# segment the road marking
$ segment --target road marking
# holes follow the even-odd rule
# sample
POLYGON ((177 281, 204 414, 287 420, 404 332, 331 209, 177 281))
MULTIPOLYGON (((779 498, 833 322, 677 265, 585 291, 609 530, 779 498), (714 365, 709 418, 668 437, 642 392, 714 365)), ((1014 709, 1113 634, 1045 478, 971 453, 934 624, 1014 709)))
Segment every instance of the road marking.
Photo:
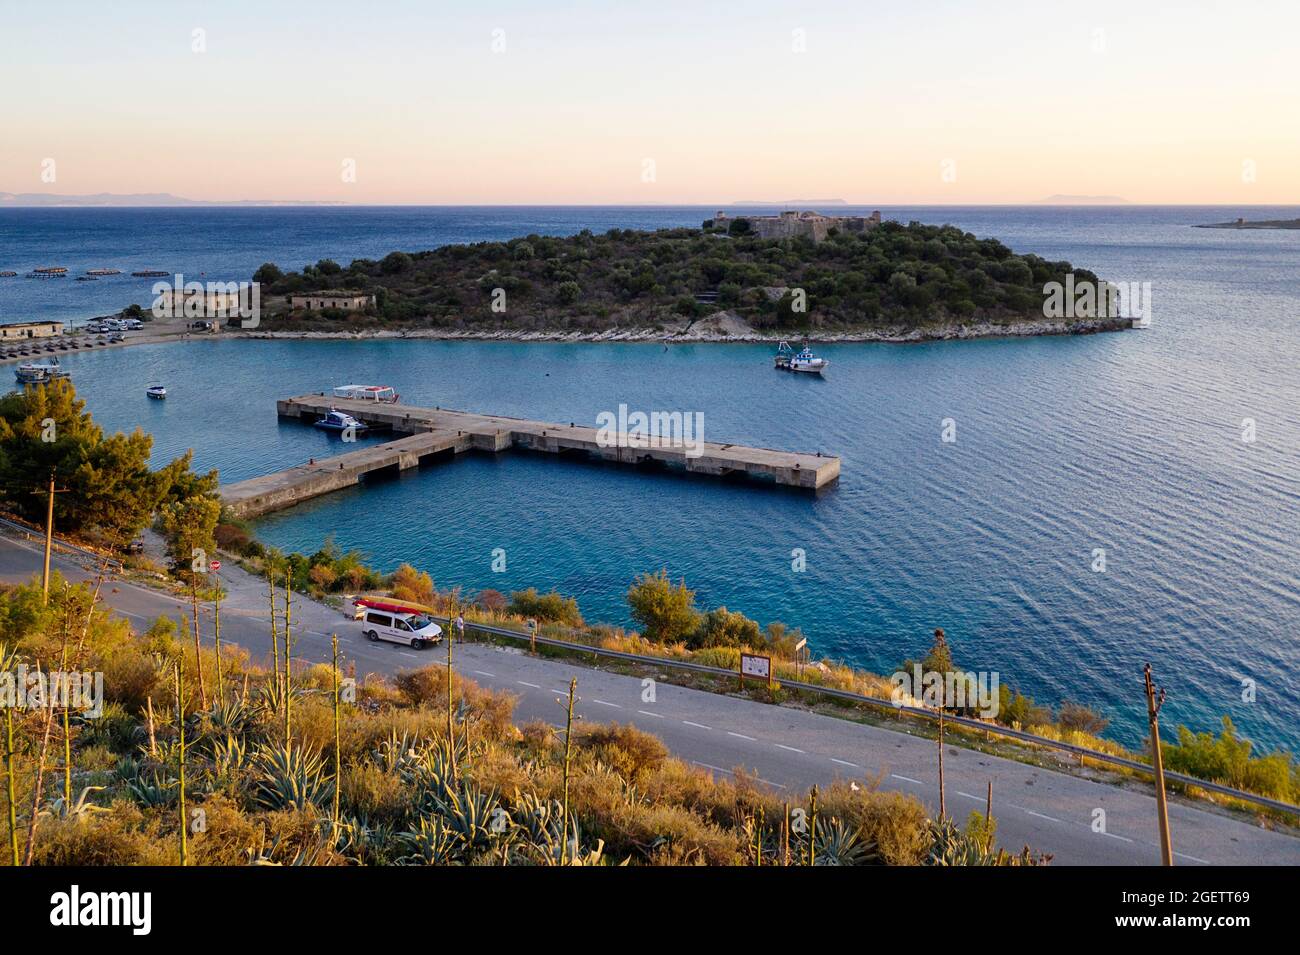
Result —
POLYGON ((862 768, 857 764, 844 760, 832 757, 830 760, 835 763, 842 765, 851 767, 857 769, 862 768))
POLYGON ((485 671, 477 670, 472 670, 475 674, 483 676, 490 678, 495 678, 494 674, 485 671))
POLYGON ((1062 822, 1058 819, 1026 808, 1023 811, 1030 815, 1040 818, 1055 822, 1062 822))
POLYGON ((537 689, 542 689, 539 685, 520 680, 517 680, 516 683, 532 688, 537 689))
MULTIPOLYGON (((733 771, 709 764, 696 760, 690 761, 695 765, 729 775, 734 775, 733 771)), ((764 779, 761 777, 753 777, 759 782, 765 785, 772 786, 781 789, 787 789, 785 785, 764 779)))
POLYGON ((619 704, 607 702, 599 699, 593 699, 594 703, 610 707, 617 708, 621 708, 621 705, 619 704))
POLYGON ((1111 838, 1120 840, 1129 843, 1134 843, 1133 839, 1121 835, 1110 833, 1105 831, 1101 831, 1101 834, 1111 838))
POLYGON ((682 720, 683 724, 702 729, 707 730, 711 730, 712 728, 708 726, 687 720, 682 720))
POLYGON ((651 716, 657 718, 662 718, 664 717, 660 714, 649 711, 641 710, 636 710, 639 714, 651 716))
POLYGON ((753 737, 731 731, 727 731, 727 735, 743 739, 750 741, 755 741, 757 740, 753 737))
POLYGON ((913 778, 897 774, 890 773, 891 778, 899 779, 911 783, 919 785, 924 784, 919 780, 913 779, 913 778))
POLYGON ((728 774, 729 775, 733 775, 732 771, 696 760, 692 760, 693 764, 716 771, 728 774))
POLYGON ((397 651, 399 655, 407 657, 415 658, 416 654, 411 653, 403 651, 397 651))
POLYGON ((1172 854, 1205 865, 1210 865, 1211 863, 1206 860, 1180 852, 1174 851, 1172 854))
POLYGON ((965 792, 961 791, 957 791, 956 795, 966 798, 978 801, 982 801, 982 797, 975 796, 965 792))
POLYGON ((783 744, 778 743, 774 744, 779 748, 797 753, 804 754, 805 752, 804 750, 783 744))

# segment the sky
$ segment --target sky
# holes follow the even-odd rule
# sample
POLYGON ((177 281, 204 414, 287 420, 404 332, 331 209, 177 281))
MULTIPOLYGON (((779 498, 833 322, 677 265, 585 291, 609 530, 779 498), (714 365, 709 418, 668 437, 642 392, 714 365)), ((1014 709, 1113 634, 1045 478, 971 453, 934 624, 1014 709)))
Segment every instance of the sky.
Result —
POLYGON ((1293 2, 945 2, 938 0, 827 2, 571 2, 259 0, 95 2, 0 0, 0 191, 72 194, 164 192, 205 200, 318 200, 374 204, 721 204, 742 200, 834 198, 867 205, 1032 202, 1054 194, 1115 196, 1137 203, 1287 204, 1300 202, 1300 4, 1293 2))

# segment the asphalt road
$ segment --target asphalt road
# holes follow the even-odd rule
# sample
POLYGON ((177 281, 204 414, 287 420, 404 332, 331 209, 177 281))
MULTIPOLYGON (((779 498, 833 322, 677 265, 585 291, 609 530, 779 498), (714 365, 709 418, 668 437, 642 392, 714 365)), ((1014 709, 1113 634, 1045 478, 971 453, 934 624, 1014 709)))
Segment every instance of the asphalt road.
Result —
MULTIPOLYGON (((674 755, 723 777, 741 767, 801 805, 810 787, 840 778, 916 795, 934 812, 938 799, 936 743, 907 734, 792 709, 656 682, 650 695, 641 679, 527 655, 525 651, 465 643, 455 647, 455 669, 478 684, 516 694, 518 721, 540 719, 562 725, 569 680, 578 679, 578 714, 587 721, 631 723, 661 738, 674 755)), ((1026 844, 1054 855, 1054 864, 1153 865, 1160 861, 1154 795, 950 746, 945 749, 946 806, 949 814, 963 821, 972 808, 983 810, 987 785, 991 780, 999 843, 1012 852, 1026 844), (1098 810, 1104 810, 1105 829, 1094 828, 1098 810)), ((1176 800, 1168 807, 1177 865, 1300 864, 1300 840, 1176 800)), ((361 634, 358 622, 304 597, 294 605, 295 659, 315 663, 330 660, 330 633, 339 633, 341 654, 355 662, 358 674, 391 672, 446 660, 441 648, 419 651, 389 643, 370 644, 361 634)), ((230 596, 222 605, 222 642, 238 644, 258 657, 270 654, 265 583, 234 567, 219 571, 230 596)), ((183 600, 133 584, 114 580, 103 587, 103 602, 141 628, 163 615, 184 619, 189 610, 183 600)), ((1 537, 0 581, 27 581, 40 572, 40 544, 1 537)), ((55 566, 70 580, 92 576, 74 561, 56 557, 55 566)), ((210 616, 203 632, 211 636, 210 616)))

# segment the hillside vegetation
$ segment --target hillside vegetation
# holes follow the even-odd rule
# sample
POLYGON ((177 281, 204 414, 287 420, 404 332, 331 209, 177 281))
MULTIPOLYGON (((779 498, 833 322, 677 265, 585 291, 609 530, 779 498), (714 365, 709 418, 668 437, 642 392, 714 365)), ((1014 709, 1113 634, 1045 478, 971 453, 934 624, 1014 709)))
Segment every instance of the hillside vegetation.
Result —
POLYGON ((650 865, 1026 865, 1047 861, 1027 850, 1013 856, 992 848, 995 825, 973 812, 964 829, 948 819, 931 820, 916 798, 843 782, 820 791, 778 795, 742 775, 722 780, 670 757, 661 741, 632 727, 575 722, 572 700, 557 699, 555 721, 518 726, 512 721, 513 697, 483 689, 435 664, 354 685, 343 666, 330 665, 269 671, 252 663, 244 650, 198 650, 179 641, 166 618, 141 634, 96 607, 92 588, 56 580, 45 608, 37 585, 0 593, 0 677, 15 678, 23 665, 103 673, 103 713, 86 717, 51 704, 2 708, 6 734, 13 742, 3 759, 5 814, 3 864, 92 865, 166 864, 650 865))
POLYGON ((447 246, 419 253, 394 252, 379 260, 357 259, 346 267, 327 259, 288 275, 269 262, 255 274, 269 296, 347 287, 374 293, 378 303, 364 316, 337 311, 281 313, 267 327, 358 328, 392 326, 486 332, 497 330, 592 333, 616 328, 679 327, 722 311, 738 317, 761 334, 921 328, 951 321, 1008 323, 1042 319, 1043 285, 1074 271, 1076 282, 1096 282, 1094 273, 1032 255, 1018 255, 996 239, 981 239, 956 227, 888 222, 862 235, 839 233, 818 244, 806 239, 767 240, 700 229, 683 228, 650 232, 614 229, 600 236, 587 230, 570 237, 529 236, 506 241, 447 246))

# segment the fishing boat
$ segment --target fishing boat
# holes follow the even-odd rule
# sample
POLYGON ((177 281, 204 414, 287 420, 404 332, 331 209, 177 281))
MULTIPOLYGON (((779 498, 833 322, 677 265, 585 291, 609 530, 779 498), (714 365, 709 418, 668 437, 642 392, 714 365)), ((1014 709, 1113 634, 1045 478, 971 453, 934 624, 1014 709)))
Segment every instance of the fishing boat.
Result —
POLYGON ((25 362, 18 365, 15 372, 17 381, 22 384, 43 384, 55 380, 69 377, 67 373, 62 371, 57 357, 45 362, 25 362))
POLYGON ((397 403, 399 396, 395 390, 389 386, 349 384, 335 387, 333 391, 333 396, 340 399, 373 401, 377 403, 397 403))
POLYGON ((147 387, 146 392, 147 396, 152 399, 165 399, 167 395, 166 387, 160 384, 157 384, 147 387))
POLYGON ((7 270, 5 271, 0 271, 0 277, 7 278, 11 277, 15 277, 19 274, 15 271, 11 271, 7 270))
POLYGON ((315 423, 315 427, 328 431, 341 432, 349 431, 354 434, 366 431, 368 426, 363 422, 352 416, 332 408, 325 417, 318 419, 315 423))
POLYGON ((805 373, 821 374, 829 364, 828 360, 815 356, 807 345, 799 352, 795 353, 787 341, 781 341, 774 359, 774 367, 780 370, 805 373))

